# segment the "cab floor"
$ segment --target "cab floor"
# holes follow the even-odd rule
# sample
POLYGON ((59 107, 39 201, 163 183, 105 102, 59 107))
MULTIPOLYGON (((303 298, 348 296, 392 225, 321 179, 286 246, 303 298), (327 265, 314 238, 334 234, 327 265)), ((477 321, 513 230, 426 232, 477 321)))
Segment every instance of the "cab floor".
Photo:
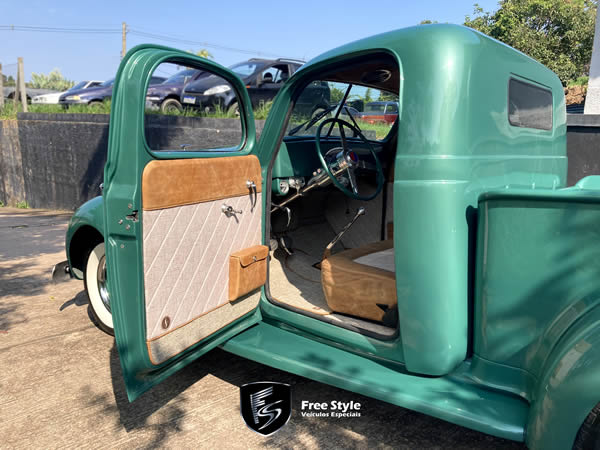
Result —
MULTIPOLYGON (((303 226, 287 234, 292 239, 294 253, 290 256, 280 249, 272 252, 269 267, 269 287, 272 299, 276 301, 316 315, 327 316, 330 320, 387 337, 394 335, 396 329, 369 321, 332 312, 328 306, 322 289, 320 269, 314 267, 314 264, 320 262, 326 245, 336 234, 327 222, 303 226)), ((339 244, 334 247, 334 252, 344 250, 339 244)))

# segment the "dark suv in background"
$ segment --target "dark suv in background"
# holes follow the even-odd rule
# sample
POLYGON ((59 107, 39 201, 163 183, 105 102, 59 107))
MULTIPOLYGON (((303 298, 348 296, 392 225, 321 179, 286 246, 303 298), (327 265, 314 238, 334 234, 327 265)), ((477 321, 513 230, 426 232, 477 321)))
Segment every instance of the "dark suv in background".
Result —
MULTIPOLYGON (((290 76, 298 70, 304 62, 298 60, 282 58, 274 60, 252 58, 246 61, 234 65, 229 68, 243 80, 249 94, 253 108, 257 108, 261 103, 265 103, 273 99, 290 76)), ((207 111, 214 110, 217 106, 230 113, 238 113, 238 107, 237 98, 230 85, 224 82, 222 78, 214 75, 210 75, 189 83, 184 88, 181 95, 181 103, 186 107, 202 108, 207 111)), ((324 83, 315 86, 311 94, 319 98, 311 103, 311 107, 323 108, 329 106, 329 87, 324 83)))
POLYGON ((182 111, 183 108, 180 102, 181 92, 187 84, 195 81, 201 77, 207 75, 206 72, 197 69, 187 68, 176 73, 161 83, 149 86, 146 98, 146 107, 151 109, 158 108, 164 113, 171 111, 182 111))

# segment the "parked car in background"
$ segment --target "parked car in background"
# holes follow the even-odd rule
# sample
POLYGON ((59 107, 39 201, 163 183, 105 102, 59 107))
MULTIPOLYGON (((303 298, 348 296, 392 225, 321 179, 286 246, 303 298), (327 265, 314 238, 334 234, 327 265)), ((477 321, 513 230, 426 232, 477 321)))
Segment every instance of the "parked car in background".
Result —
MULTIPOLYGON (((71 90, 61 95, 59 99, 59 104, 67 107, 76 104, 87 104, 92 106, 103 102, 103 101, 111 98, 115 79, 112 78, 103 82, 98 86, 85 89, 71 90)), ((166 80, 166 78, 157 76, 153 76, 150 81, 150 85, 159 84, 166 80)))
MULTIPOLYGON (((45 94, 55 93, 58 91, 54 90, 48 89, 26 88, 26 92, 27 98, 28 103, 31 103, 33 97, 45 94)), ((9 100, 13 100, 15 93, 15 87, 13 86, 3 87, 3 94, 5 99, 9 100)))
POLYGON ((359 117, 359 119, 371 124, 378 123, 394 123, 398 116, 398 103, 391 101, 377 101, 373 102, 370 102, 366 104, 364 112, 359 117))
POLYGON ((163 113, 174 110, 179 111, 183 109, 180 99, 182 91, 185 86, 201 77, 205 72, 194 69, 185 69, 176 73, 161 83, 153 85, 148 88, 146 99, 146 108, 159 108, 163 113))
POLYGON ((71 92, 91 88, 96 87, 103 83, 102 81, 96 80, 90 81, 82 81, 76 84, 71 88, 65 91, 46 94, 34 96, 31 103, 38 104, 58 104, 60 99, 61 95, 71 92))
MULTIPOLYGON (((257 107, 262 103, 272 100, 290 76, 298 70, 304 62, 297 60, 281 58, 273 60, 251 58, 250 60, 233 65, 229 68, 242 79, 248 91, 253 108, 257 107)), ((211 76, 203 77, 186 85, 181 95, 181 103, 186 106, 210 110, 214 110, 217 106, 231 113, 239 113, 239 108, 236 95, 229 84, 224 84, 222 78, 213 75, 211 76)))

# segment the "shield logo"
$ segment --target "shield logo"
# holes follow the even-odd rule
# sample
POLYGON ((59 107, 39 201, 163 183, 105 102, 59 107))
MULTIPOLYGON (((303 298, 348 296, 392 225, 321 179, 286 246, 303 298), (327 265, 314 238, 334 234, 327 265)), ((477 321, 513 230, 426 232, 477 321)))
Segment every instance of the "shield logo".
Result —
POLYGON ((291 386, 287 384, 274 382, 256 382, 243 385, 240 389, 240 402, 241 414, 247 426, 254 431, 264 436, 268 436, 274 433, 283 427, 289 420, 291 416, 291 386))

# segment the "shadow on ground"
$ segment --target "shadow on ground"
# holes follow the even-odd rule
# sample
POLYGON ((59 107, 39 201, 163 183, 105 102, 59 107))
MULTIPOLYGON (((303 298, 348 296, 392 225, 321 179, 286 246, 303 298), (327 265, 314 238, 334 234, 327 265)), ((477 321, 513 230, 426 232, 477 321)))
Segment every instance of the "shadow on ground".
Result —
POLYGON ((6 332, 16 326, 27 322, 27 320, 24 308, 26 300, 23 296, 31 296, 38 295, 46 290, 47 281, 46 277, 37 273, 28 272, 30 268, 30 264, 22 262, 0 265, 0 331, 6 332))
POLYGON ((78 293, 71 299, 65 302, 59 307, 59 311, 62 311, 69 307, 74 306, 81 307, 79 306, 84 306, 89 304, 89 300, 86 292, 83 290, 78 293))
MULTIPOLYGON (((102 404, 103 411, 118 418, 119 423, 115 425, 124 427, 128 432, 139 429, 153 430, 151 449, 164 446, 171 435, 183 429, 185 395, 185 390, 209 374, 239 388, 243 384, 258 381, 277 381, 292 385, 293 399, 293 409, 291 421, 279 432, 264 439, 263 446, 300 449, 327 448, 363 448, 382 447, 405 448, 426 447, 489 448, 524 449, 522 444, 493 437, 380 401, 320 383, 253 362, 218 349, 213 350, 141 396, 133 403, 128 402, 117 351, 114 345, 110 353, 110 365, 114 399, 107 394, 94 395, 90 387, 85 394, 94 404, 102 404), (363 418, 340 418, 301 417, 300 407, 302 399, 312 402, 350 401, 361 402, 363 418)), ((236 426, 244 427, 241 417, 235 421, 236 426)))

